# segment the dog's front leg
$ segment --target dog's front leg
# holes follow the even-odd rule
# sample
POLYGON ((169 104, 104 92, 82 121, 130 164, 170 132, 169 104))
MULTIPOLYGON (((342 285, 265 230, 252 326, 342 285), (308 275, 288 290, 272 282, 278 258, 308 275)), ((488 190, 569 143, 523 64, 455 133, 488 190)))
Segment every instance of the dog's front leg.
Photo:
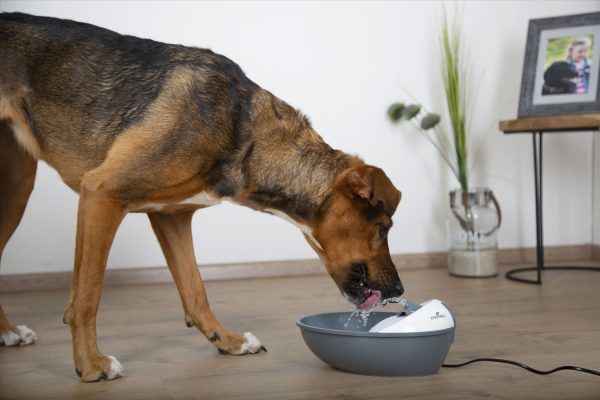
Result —
POLYGON ((101 295, 108 253, 117 229, 125 214, 124 207, 116 199, 105 179, 92 172, 82 178, 77 223, 76 253, 70 302, 65 313, 64 321, 70 325, 73 339, 73 354, 76 371, 83 381, 95 381, 103 379, 113 379, 124 376, 124 370, 120 363, 112 356, 104 356, 98 349, 96 338, 96 316, 101 295))
POLYGON ((210 309, 203 283, 200 276, 194 253, 191 227, 192 211, 178 214, 172 214, 152 213, 148 214, 153 228, 161 246, 182 300, 188 326, 195 325, 217 348, 223 354, 233 354, 238 355, 258 352, 262 349, 266 350, 252 333, 231 333, 217 320, 210 309))

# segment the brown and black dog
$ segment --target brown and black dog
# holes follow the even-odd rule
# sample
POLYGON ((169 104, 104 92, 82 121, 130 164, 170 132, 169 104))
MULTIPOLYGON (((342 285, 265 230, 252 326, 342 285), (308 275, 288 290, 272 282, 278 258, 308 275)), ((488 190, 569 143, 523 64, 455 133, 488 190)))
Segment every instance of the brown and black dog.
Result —
MULTIPOLYGON (((14 13, 0 15, 0 255, 21 218, 34 183, 37 161, 41 159, 57 170, 66 184, 80 195, 77 223, 76 250, 70 297, 63 319, 71 327, 75 368, 84 381, 118 378, 125 373, 118 361, 99 352, 96 339, 96 318, 108 253, 116 231, 127 212, 147 212, 180 294, 188 326, 194 325, 224 354, 258 353, 263 347, 251 333, 232 333, 222 326, 210 310, 193 251, 191 221, 194 211, 226 200, 288 219, 299 227, 345 297, 361 309, 401 295, 404 290, 389 254, 387 235, 401 195, 382 170, 327 145, 301 113, 248 79, 236 63, 209 50, 172 45, 123 35, 85 23, 14 13)), ((0 308, 0 338, 5 345, 33 342, 36 335, 25 326, 16 327, 7 320, 0 308)))

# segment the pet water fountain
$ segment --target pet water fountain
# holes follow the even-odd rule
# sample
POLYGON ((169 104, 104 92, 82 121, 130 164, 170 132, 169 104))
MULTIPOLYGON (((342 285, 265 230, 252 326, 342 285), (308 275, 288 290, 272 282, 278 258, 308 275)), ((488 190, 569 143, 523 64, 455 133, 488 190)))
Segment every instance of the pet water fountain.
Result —
POLYGON ((350 311, 316 314, 303 317, 298 320, 297 324, 308 347, 318 358, 337 369, 360 374, 386 376, 419 376, 435 374, 442 365, 454 340, 455 319, 449 308, 441 300, 432 299, 421 304, 417 304, 407 301, 400 313, 372 311, 366 319, 361 318, 359 314, 350 311))

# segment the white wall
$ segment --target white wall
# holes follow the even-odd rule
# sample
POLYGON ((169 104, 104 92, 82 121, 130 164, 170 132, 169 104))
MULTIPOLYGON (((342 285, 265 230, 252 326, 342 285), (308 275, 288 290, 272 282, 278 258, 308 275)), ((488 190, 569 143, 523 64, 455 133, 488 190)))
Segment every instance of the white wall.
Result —
MULTIPOLYGON (((392 253, 437 252, 446 248, 445 223, 448 190, 457 186, 445 169, 434 149, 414 132, 391 125, 384 114, 389 103, 406 98, 405 89, 433 108, 440 103, 441 90, 436 61, 439 2, 145 2, 1 1, 1 11, 17 11, 81 20, 120 32, 163 41, 210 48, 237 61, 250 78, 309 115, 315 127, 330 145, 362 156, 367 162, 382 166, 404 195, 389 239, 392 253)), ((599 1, 525 1, 473 2, 460 3, 464 10, 464 25, 471 52, 477 95, 474 109, 473 134, 480 138, 488 133, 474 184, 492 187, 503 206, 504 222, 499 239, 501 247, 534 246, 535 238, 531 138, 527 136, 505 136, 497 130, 497 120, 516 117, 528 19, 595 11, 599 1)), ((2 274, 70 270, 73 257, 77 198, 46 165, 40 165, 35 189, 24 218, 3 256, 2 274)), ((228 204, 197 212, 194 223, 196 249, 200 264, 310 258, 315 257, 297 229, 278 219, 228 204)), ((590 133, 571 135, 547 135, 545 142, 545 239, 547 245, 591 243, 592 206, 592 138, 590 133)), ((119 230, 108 263, 113 268, 165 265, 145 215, 129 215, 119 230)))

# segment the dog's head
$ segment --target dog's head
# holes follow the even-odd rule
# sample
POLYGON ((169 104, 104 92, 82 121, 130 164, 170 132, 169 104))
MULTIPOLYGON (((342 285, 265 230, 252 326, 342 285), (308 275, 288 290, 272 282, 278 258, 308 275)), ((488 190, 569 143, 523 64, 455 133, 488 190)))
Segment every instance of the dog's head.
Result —
POLYGON ((575 66, 567 62, 560 61, 552 63, 544 73, 544 83, 551 93, 561 94, 564 93, 573 93, 575 90, 575 84, 573 81, 578 75, 575 66))
POLYGON ((398 274, 389 254, 387 235, 392 225, 392 217, 401 198, 401 194, 381 169, 366 165, 357 165, 342 173, 334 185, 332 194, 323 210, 322 218, 312 231, 315 240, 307 236, 309 243, 317 253, 344 296, 359 308, 369 308, 384 300, 400 296, 404 290, 398 274))

